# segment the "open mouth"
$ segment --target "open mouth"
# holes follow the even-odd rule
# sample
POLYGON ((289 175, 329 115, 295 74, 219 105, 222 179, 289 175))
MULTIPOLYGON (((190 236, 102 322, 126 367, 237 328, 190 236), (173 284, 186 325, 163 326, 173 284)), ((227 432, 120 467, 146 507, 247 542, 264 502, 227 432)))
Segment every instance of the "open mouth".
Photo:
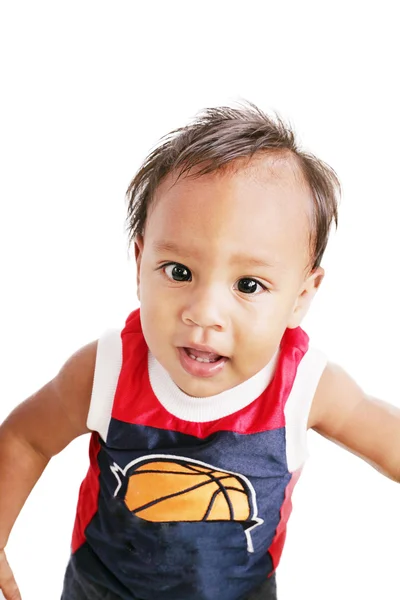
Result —
POLYGON ((214 363, 225 357, 216 354, 196 351, 194 351, 190 348, 183 348, 186 353, 190 358, 199 362, 206 363, 214 363))
POLYGON ((211 377, 221 372, 229 359, 226 357, 210 352, 203 352, 195 349, 183 347, 178 347, 178 352, 181 365, 188 374, 199 377, 211 377))

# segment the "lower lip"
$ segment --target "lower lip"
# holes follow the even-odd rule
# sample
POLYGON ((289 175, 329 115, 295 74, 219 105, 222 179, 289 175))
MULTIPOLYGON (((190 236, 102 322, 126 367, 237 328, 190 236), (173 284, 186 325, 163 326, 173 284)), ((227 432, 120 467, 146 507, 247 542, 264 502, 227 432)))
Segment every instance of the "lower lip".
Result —
POLYGON ((191 358, 187 353, 184 348, 180 347, 179 346, 178 351, 180 362, 183 368, 188 374, 199 377, 211 377, 221 372, 225 365, 229 358, 223 357, 215 362, 205 363, 207 362, 200 362, 196 360, 191 358))

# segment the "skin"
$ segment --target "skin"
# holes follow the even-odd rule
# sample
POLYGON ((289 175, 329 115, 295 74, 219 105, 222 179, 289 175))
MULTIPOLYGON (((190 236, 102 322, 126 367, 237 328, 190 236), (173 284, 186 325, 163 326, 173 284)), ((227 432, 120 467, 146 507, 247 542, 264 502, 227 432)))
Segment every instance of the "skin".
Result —
POLYGON ((199 178, 187 177, 176 180, 176 174, 169 175, 160 185, 147 221, 144 236, 136 238, 136 255, 142 328, 149 349, 183 391, 194 397, 211 396, 236 386, 254 375, 268 363, 278 348, 285 329, 298 327, 323 277, 323 269, 308 270, 311 200, 310 193, 292 159, 263 156, 243 168, 205 175, 199 178), (222 371, 209 379, 188 374, 179 361, 177 347, 189 347, 193 344, 209 345, 228 359, 222 371), (184 266, 186 281, 176 281, 173 264, 184 266), (253 279, 250 294, 243 286, 243 278, 253 279), (254 265, 254 260, 263 261, 266 265, 254 265))
MULTIPOLYGON (((138 288, 144 336, 152 353, 167 370, 177 385, 188 394, 199 398, 216 394, 237 385, 252 376, 267 364, 278 347, 285 329, 299 326, 325 274, 320 267, 311 272, 309 247, 311 203, 310 193, 294 163, 285 156, 264 156, 225 171, 197 178, 184 178, 178 181, 172 174, 159 185, 146 225, 144 236, 137 238, 135 247, 138 272, 138 288), (192 344, 207 344, 229 358, 219 375, 205 379, 188 375, 178 360, 177 347, 192 344), (167 262, 178 262, 190 270, 191 280, 175 282, 172 266, 165 267, 167 262), (244 293, 243 277, 257 280, 254 293, 244 293), (267 260, 268 266, 254 266, 249 258, 267 260), (165 248, 161 251, 156 244, 175 243, 179 249, 165 248), (248 256, 239 260, 237 254, 248 256)), ((94 341, 80 349, 69 358, 54 378, 17 407, 0 426, 0 488, 7 481, 7 494, 0 495, 0 588, 7 600, 20 600, 20 594, 4 551, 12 527, 30 492, 51 458, 77 437, 89 432, 86 423, 90 403, 98 341, 94 341)), ((400 483, 400 410, 363 392, 350 376, 337 365, 329 363, 321 377, 310 411, 308 427, 361 457, 385 475, 400 483)))

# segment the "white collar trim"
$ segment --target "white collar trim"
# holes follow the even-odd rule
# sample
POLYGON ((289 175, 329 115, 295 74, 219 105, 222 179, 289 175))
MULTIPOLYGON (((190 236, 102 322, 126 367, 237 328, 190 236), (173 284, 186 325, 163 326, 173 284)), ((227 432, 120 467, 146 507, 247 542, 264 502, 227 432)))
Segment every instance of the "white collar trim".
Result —
POLYGON ((279 349, 268 364, 261 370, 249 379, 232 388, 213 396, 200 398, 187 395, 175 384, 168 373, 149 351, 148 356, 148 367, 150 383, 154 393, 161 404, 171 414, 183 420, 191 422, 210 422, 228 416, 246 407, 261 395, 273 378, 279 354, 279 349))

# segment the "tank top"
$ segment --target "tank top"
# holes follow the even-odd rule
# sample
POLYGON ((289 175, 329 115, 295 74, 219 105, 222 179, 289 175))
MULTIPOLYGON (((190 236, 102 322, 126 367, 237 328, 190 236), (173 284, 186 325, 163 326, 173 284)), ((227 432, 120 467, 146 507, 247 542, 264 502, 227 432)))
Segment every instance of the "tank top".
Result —
POLYGON ((236 387, 210 398, 193 398, 183 393, 151 354, 145 342, 138 308, 129 315, 122 330, 109 330, 99 339, 91 400, 87 424, 92 431, 89 450, 90 467, 80 489, 72 542, 72 557, 75 567, 87 577, 128 600, 133 597, 145 600, 238 600, 245 597, 276 571, 282 553, 291 506, 291 495, 307 457, 306 437, 308 413, 318 382, 326 364, 325 355, 309 347, 308 335, 300 328, 286 330, 274 357, 262 371, 236 387))

